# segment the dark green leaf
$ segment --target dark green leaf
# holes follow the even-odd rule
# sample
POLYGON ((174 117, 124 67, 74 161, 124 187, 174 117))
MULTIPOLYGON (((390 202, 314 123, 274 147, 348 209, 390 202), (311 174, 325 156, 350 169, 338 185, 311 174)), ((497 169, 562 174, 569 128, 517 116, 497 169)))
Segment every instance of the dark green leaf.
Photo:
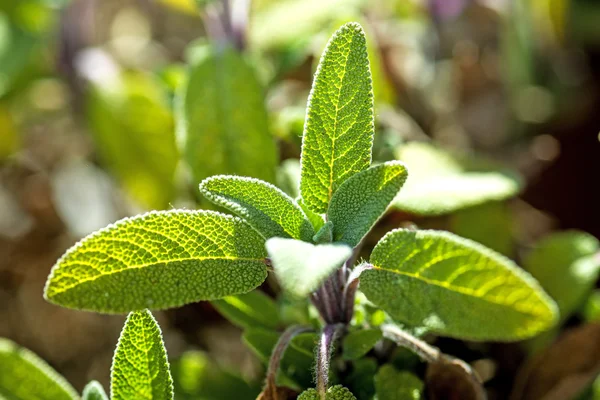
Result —
POLYGON ((355 360, 360 358, 369 352, 382 337, 382 332, 378 329, 360 329, 350 333, 344 338, 343 345, 343 357, 348 360, 355 360))

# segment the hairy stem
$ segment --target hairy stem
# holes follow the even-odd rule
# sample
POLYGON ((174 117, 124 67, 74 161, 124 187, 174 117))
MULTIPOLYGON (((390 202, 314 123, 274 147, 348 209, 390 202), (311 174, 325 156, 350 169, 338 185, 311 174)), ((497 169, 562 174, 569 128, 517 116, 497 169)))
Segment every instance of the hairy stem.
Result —
POLYGON ((354 311, 354 303, 356 294, 359 284, 359 278, 362 272, 366 270, 374 268, 373 265, 365 263, 358 266, 351 272, 349 276, 345 287, 344 288, 342 298, 342 313, 344 322, 348 323, 352 320, 354 311))
POLYGON ((280 337, 272 353, 270 358, 266 376, 266 388, 273 389, 276 387, 276 378, 282 357, 289 344, 294 337, 299 334, 311 330, 311 327, 295 325, 287 328, 280 337))
POLYGON ((327 324, 322 332, 317 354, 316 377, 316 386, 319 397, 323 400, 325 399, 326 393, 328 387, 329 367, 331 355, 334 343, 337 338, 342 332, 344 328, 344 324, 327 324))
POLYGON ((394 325, 386 324, 381 327, 384 337, 385 337, 395 342, 399 346, 407 348, 415 353, 423 360, 430 363, 440 361, 440 350, 413 336, 394 325))

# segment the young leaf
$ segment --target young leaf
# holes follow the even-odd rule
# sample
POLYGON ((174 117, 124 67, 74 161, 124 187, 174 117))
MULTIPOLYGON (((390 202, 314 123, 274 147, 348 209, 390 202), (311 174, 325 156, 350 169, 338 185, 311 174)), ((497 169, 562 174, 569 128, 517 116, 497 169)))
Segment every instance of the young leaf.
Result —
POLYGON ((556 305, 544 292, 534 279, 508 259, 479 244, 447 232, 435 231, 415 231, 399 229, 390 232, 377 244, 371 255, 370 261, 374 268, 363 272, 360 278, 361 289, 368 299, 389 313, 393 318, 413 326, 423 326, 438 334, 474 340, 520 340, 534 335, 550 328, 556 323, 557 315, 556 305))
POLYGON ((39 399, 68 400, 78 399, 77 392, 68 382, 40 358, 30 351, 7 339, 0 338, 0 399, 21 400, 39 399))
POLYGON ((273 238, 266 241, 266 248, 269 255, 276 275, 285 290, 298 297, 305 297, 318 287, 324 279, 341 266, 352 255, 352 249, 344 244, 326 244, 316 245, 292 239, 273 238))
MULTIPOLYGON (((326 393, 325 400, 356 400, 356 397, 346 388, 340 385, 336 385, 329 388, 326 393)), ((318 393, 315 389, 309 389, 300 394, 297 400, 322 400, 318 393)))
POLYGON ((263 89, 258 81, 252 68, 238 52, 231 48, 221 48, 210 45, 198 49, 187 83, 178 99, 177 121, 178 139, 183 151, 184 158, 190 166, 195 180, 199 182, 208 177, 219 174, 250 176, 270 182, 274 182, 277 159, 275 144, 269 132, 268 119, 264 103, 263 89))
POLYGON ((235 213, 244 219, 266 238, 277 237, 286 237, 309 241, 315 233, 312 225, 302 210, 292 198, 271 184, 256 179, 236 176, 226 176, 220 175, 205 179, 200 185, 200 192, 212 202, 225 208, 235 213))
POLYGON ((173 383, 170 372, 166 351, 164 346, 160 329, 152 314, 147 310, 133 312, 129 314, 120 336, 113 360, 111 372, 111 400, 142 398, 156 400, 165 400, 173 398, 173 383))
POLYGON ((328 212, 328 219, 333 223, 334 233, 334 241, 345 243, 354 248, 384 213, 389 205, 396 196, 407 178, 407 172, 405 167, 401 162, 392 161, 368 169, 356 174, 343 183, 332 197, 328 212))
POLYGON ((82 394, 82 400, 108 400, 108 398, 104 390, 104 389, 100 383, 94 380, 88 383, 85 387, 82 394))
POLYGON ((375 384, 377 400, 422 400, 424 384, 419 378, 410 372, 406 371, 398 371, 391 365, 388 364, 381 367, 375 376, 375 384))
POLYGON ((110 313, 119 313, 146 308, 162 309, 202 300, 212 300, 249 291, 261 284, 266 277, 264 239, 253 229, 239 218, 210 211, 175 211, 153 212, 122 220, 85 238, 66 252, 53 268, 45 287, 45 298, 51 302, 65 307, 110 313))
POLYGON ((345 336, 343 343, 343 357, 348 360, 355 360, 360 358, 367 354, 383 336, 382 333, 379 329, 361 329, 352 332, 345 336))
POLYGON ((566 231, 547 236, 541 240, 524 260, 524 267, 534 276, 557 303, 561 314, 561 318, 565 319, 583 303, 587 294, 591 291, 600 273, 600 242, 592 235, 577 231, 566 231))
POLYGON ((365 36, 361 26, 355 23, 348 23, 340 28, 331 38, 320 61, 309 98, 302 146, 300 191, 306 205, 316 213, 325 213, 332 196, 344 181, 356 173, 366 169, 370 164, 374 130, 373 96, 365 36))
POLYGON ((322 228, 325 223, 325 221, 322 215, 314 212, 307 207, 300 197, 296 199, 297 204, 301 207, 307 217, 310 221, 316 233, 322 228))
POLYGON ((260 327, 275 329, 280 325, 280 321, 277 306, 272 298, 258 290, 257 290, 238 296, 228 296, 220 300, 212 302, 213 306, 226 318, 233 323, 243 328, 260 327))

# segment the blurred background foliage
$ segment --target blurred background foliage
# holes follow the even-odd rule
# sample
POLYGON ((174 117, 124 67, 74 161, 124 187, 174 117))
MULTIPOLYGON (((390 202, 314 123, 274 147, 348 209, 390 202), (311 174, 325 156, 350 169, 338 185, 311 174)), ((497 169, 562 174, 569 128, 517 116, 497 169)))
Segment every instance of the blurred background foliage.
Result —
MULTIPOLYGON (((411 177, 391 210, 366 241, 365 252, 390 228, 413 225, 450 230, 485 244, 514 259, 536 276, 561 307, 563 326, 526 344, 475 344, 440 338, 435 345, 470 362, 485 378, 490 399, 567 398, 600 399, 600 381, 591 384, 600 370, 600 290, 596 289, 600 264, 600 192, 597 187, 600 157, 600 3, 591 0, 182 0, 0 0, 0 334, 34 350, 79 388, 92 378, 107 384, 110 359, 123 318, 60 309, 42 300, 43 283, 56 258, 77 239, 122 217, 153 209, 211 207, 197 195, 197 184, 204 177, 220 173, 247 175, 274 182, 292 195, 297 196, 300 148, 306 101, 314 69, 328 37, 342 22, 358 20, 367 32, 376 103, 375 162, 400 158, 408 164, 411 177), (569 393, 569 397, 543 397, 551 393, 569 393), (573 361, 564 365, 564 353, 573 361)), ((214 308, 235 321, 235 300, 228 304, 197 304, 159 314, 181 398, 222 399, 254 398, 260 388, 264 358, 277 339, 272 327, 245 331, 242 344, 240 327, 227 323, 214 308)), ((294 365, 311 365, 310 336, 294 344, 284 379, 289 383, 310 381, 310 372, 294 370, 294 365)), ((376 372, 378 364, 371 358, 354 363, 347 384, 365 399, 373 393, 373 381, 357 385, 376 372)), ((279 296, 277 310, 283 321, 308 321, 308 310, 279 296)), ((392 357, 397 368, 419 371, 418 362, 400 351, 392 357)), ((278 293, 277 283, 269 280, 262 289, 271 297, 278 293)), ((366 308, 358 314, 378 320, 366 308)))

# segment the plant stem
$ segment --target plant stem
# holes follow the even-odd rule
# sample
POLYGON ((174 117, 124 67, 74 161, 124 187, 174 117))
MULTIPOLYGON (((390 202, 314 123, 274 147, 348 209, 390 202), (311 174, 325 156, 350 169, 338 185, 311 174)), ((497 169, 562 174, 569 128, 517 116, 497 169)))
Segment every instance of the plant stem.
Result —
POLYGON ((344 328, 344 324, 327 324, 322 332, 317 354, 316 377, 316 386, 320 399, 324 400, 328 386, 329 370, 330 359, 334 343, 337 338, 342 332, 344 328))
POLYGON ((270 358, 266 376, 266 388, 270 388, 272 391, 276 386, 276 378, 282 357, 289 344, 294 337, 299 334, 311 330, 311 327, 296 325, 288 327, 280 337, 272 353, 270 358))
POLYGON ((374 268, 371 264, 366 263, 360 265, 356 267, 352 271, 349 276, 345 287, 344 288, 342 298, 342 313, 344 322, 349 323, 352 319, 354 311, 354 303, 356 294, 359 284, 359 278, 362 272, 366 270, 374 268))
POLYGON ((431 363, 439 361, 441 352, 436 348, 402 330, 396 326, 391 324, 386 324, 381 327, 384 337, 385 337, 395 342, 399 346, 407 348, 412 351, 425 361, 431 363))

